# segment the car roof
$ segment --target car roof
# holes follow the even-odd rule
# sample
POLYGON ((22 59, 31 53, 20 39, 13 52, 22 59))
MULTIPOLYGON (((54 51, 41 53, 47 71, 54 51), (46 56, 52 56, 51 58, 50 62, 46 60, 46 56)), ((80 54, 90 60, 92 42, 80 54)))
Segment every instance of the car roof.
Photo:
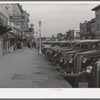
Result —
POLYGON ((81 40, 75 44, 83 43, 87 43, 86 42, 88 43, 89 42, 93 43, 91 42, 99 42, 100 40, 81 40))
POLYGON ((99 53, 100 55, 100 50, 90 50, 92 51, 88 51, 77 53, 77 55, 82 55, 86 54, 87 55, 93 53, 99 53))

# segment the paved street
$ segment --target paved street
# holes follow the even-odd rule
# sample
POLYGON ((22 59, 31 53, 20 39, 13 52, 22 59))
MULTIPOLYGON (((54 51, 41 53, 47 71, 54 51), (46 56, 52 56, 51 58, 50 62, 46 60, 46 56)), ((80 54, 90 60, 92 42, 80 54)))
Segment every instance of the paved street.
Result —
POLYGON ((25 48, 23 52, 19 52, 17 51, 13 53, 8 54, 0 58, 0 88, 67 88, 72 87, 66 82, 63 77, 60 73, 56 71, 55 67, 42 55, 38 55, 38 53, 36 49, 32 50, 26 49, 25 48))

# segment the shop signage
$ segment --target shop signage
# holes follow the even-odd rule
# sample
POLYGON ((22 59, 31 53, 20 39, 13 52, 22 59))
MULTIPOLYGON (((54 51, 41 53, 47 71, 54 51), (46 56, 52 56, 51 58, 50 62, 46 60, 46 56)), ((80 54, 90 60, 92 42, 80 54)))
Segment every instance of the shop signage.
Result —
POLYGON ((25 16, 10 16, 10 22, 25 22, 26 20, 25 21, 25 16))

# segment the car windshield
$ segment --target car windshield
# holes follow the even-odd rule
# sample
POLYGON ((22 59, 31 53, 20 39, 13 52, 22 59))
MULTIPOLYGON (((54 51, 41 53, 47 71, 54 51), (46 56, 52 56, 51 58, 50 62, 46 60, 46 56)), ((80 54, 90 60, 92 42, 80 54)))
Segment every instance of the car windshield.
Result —
POLYGON ((75 46, 74 44, 74 49, 77 50, 81 49, 80 48, 80 44, 76 44, 75 46))
POLYGON ((62 43, 61 42, 60 47, 66 47, 70 44, 68 43, 62 43))
POLYGON ((96 44, 92 44, 90 48, 92 50, 100 50, 100 43, 94 43, 96 44))
POLYGON ((68 47, 69 48, 73 48, 73 46, 76 42, 72 43, 70 43, 68 47))
POLYGON ((86 51, 89 47, 90 43, 83 43, 85 44, 81 44, 80 49, 82 50, 86 49, 86 51))
POLYGON ((88 49, 90 44, 92 43, 90 42, 85 42, 83 43, 75 44, 74 47, 75 50, 80 50, 78 49, 83 50, 87 50, 88 49))

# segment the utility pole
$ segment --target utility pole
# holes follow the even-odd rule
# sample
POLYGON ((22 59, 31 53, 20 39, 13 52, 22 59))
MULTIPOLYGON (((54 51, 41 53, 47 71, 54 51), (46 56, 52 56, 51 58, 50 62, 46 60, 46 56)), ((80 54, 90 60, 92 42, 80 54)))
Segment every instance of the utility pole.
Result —
POLYGON ((41 21, 39 21, 39 54, 41 54, 41 21))

